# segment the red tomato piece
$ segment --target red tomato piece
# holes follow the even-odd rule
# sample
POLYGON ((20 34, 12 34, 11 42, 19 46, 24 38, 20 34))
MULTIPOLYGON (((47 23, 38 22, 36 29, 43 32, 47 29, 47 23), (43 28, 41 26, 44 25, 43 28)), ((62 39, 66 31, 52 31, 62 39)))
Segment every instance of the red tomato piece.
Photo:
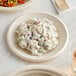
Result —
POLYGON ((18 2, 24 4, 22 3, 26 3, 26 1, 22 0, 18 0, 18 2))

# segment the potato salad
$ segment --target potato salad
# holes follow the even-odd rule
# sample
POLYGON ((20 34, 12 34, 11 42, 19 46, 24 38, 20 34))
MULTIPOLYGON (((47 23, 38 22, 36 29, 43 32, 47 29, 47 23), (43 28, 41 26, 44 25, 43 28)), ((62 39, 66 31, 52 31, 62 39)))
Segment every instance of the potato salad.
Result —
POLYGON ((53 25, 53 22, 45 18, 41 19, 43 18, 37 18, 39 19, 36 18, 34 19, 30 19, 29 21, 25 22, 23 22, 21 23, 16 31, 17 36, 17 40, 16 38, 18 44, 22 49, 26 49, 30 52, 31 52, 32 55, 37 56, 41 56, 50 51, 57 46, 58 42, 59 42, 58 39, 58 35, 56 27, 53 25))

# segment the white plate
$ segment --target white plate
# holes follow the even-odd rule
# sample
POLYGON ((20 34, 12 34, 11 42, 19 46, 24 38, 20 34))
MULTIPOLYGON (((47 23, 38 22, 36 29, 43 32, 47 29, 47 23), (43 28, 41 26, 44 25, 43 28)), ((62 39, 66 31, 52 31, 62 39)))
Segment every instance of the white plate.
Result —
POLYGON ((12 51, 18 56, 25 60, 35 62, 42 62, 50 60, 54 58, 60 54, 60 53, 64 51, 64 50, 67 45, 69 36, 68 35, 68 31, 65 24, 60 20, 56 17, 52 15, 44 13, 30 13, 32 14, 27 14, 23 16, 22 16, 15 21, 9 28, 7 34, 7 41, 8 45, 11 50, 12 51), (52 20, 55 26, 56 27, 59 34, 59 43, 57 47, 48 53, 44 55, 39 57, 37 56, 33 56, 27 53, 25 52, 27 51, 23 51, 21 48, 20 49, 16 43, 16 38, 15 40, 16 35, 15 37, 15 32, 21 22, 26 22, 30 19, 32 18, 48 18, 46 19, 52 20))
POLYGON ((35 0, 29 0, 29 1, 25 3, 18 6, 12 7, 4 7, 0 6, 0 11, 13 11, 22 9, 27 7, 31 5, 34 1, 35 0))
POLYGON ((9 76, 69 76, 63 72, 62 71, 57 69, 50 66, 38 65, 30 65, 22 68, 19 69, 21 70, 16 70, 16 71, 12 73, 11 72, 9 76))

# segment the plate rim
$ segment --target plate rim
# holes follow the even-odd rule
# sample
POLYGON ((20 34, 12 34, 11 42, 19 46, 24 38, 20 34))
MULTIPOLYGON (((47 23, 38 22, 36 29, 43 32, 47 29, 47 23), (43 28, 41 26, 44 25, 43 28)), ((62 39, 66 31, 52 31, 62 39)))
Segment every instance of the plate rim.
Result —
POLYGON ((35 70, 33 69, 41 70, 52 71, 56 73, 60 74, 64 76, 68 76, 66 73, 61 70, 59 70, 59 68, 54 67, 50 65, 26 65, 28 66, 20 67, 20 68, 15 70, 15 71, 9 73, 9 76, 15 76, 15 74, 20 73, 20 72, 26 70, 24 71, 31 70, 35 70), (49 67, 49 68, 48 69, 48 67, 49 67))

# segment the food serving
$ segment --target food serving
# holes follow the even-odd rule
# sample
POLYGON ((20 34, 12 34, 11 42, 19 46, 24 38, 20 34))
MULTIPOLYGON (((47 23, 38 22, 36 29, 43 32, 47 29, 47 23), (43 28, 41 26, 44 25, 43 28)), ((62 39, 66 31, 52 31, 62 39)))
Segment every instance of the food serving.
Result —
POLYGON ((26 2, 30 0, 0 0, 0 6, 7 7, 12 7, 26 3, 26 2))
POLYGON ((30 20, 26 23, 21 23, 16 31, 17 36, 17 40, 18 44, 22 49, 26 49, 30 51, 32 54, 33 55, 40 56, 48 52, 57 46, 58 42, 58 34, 56 30, 56 28, 53 24, 53 22, 48 20, 49 19, 43 18, 45 19, 32 19, 30 20))

